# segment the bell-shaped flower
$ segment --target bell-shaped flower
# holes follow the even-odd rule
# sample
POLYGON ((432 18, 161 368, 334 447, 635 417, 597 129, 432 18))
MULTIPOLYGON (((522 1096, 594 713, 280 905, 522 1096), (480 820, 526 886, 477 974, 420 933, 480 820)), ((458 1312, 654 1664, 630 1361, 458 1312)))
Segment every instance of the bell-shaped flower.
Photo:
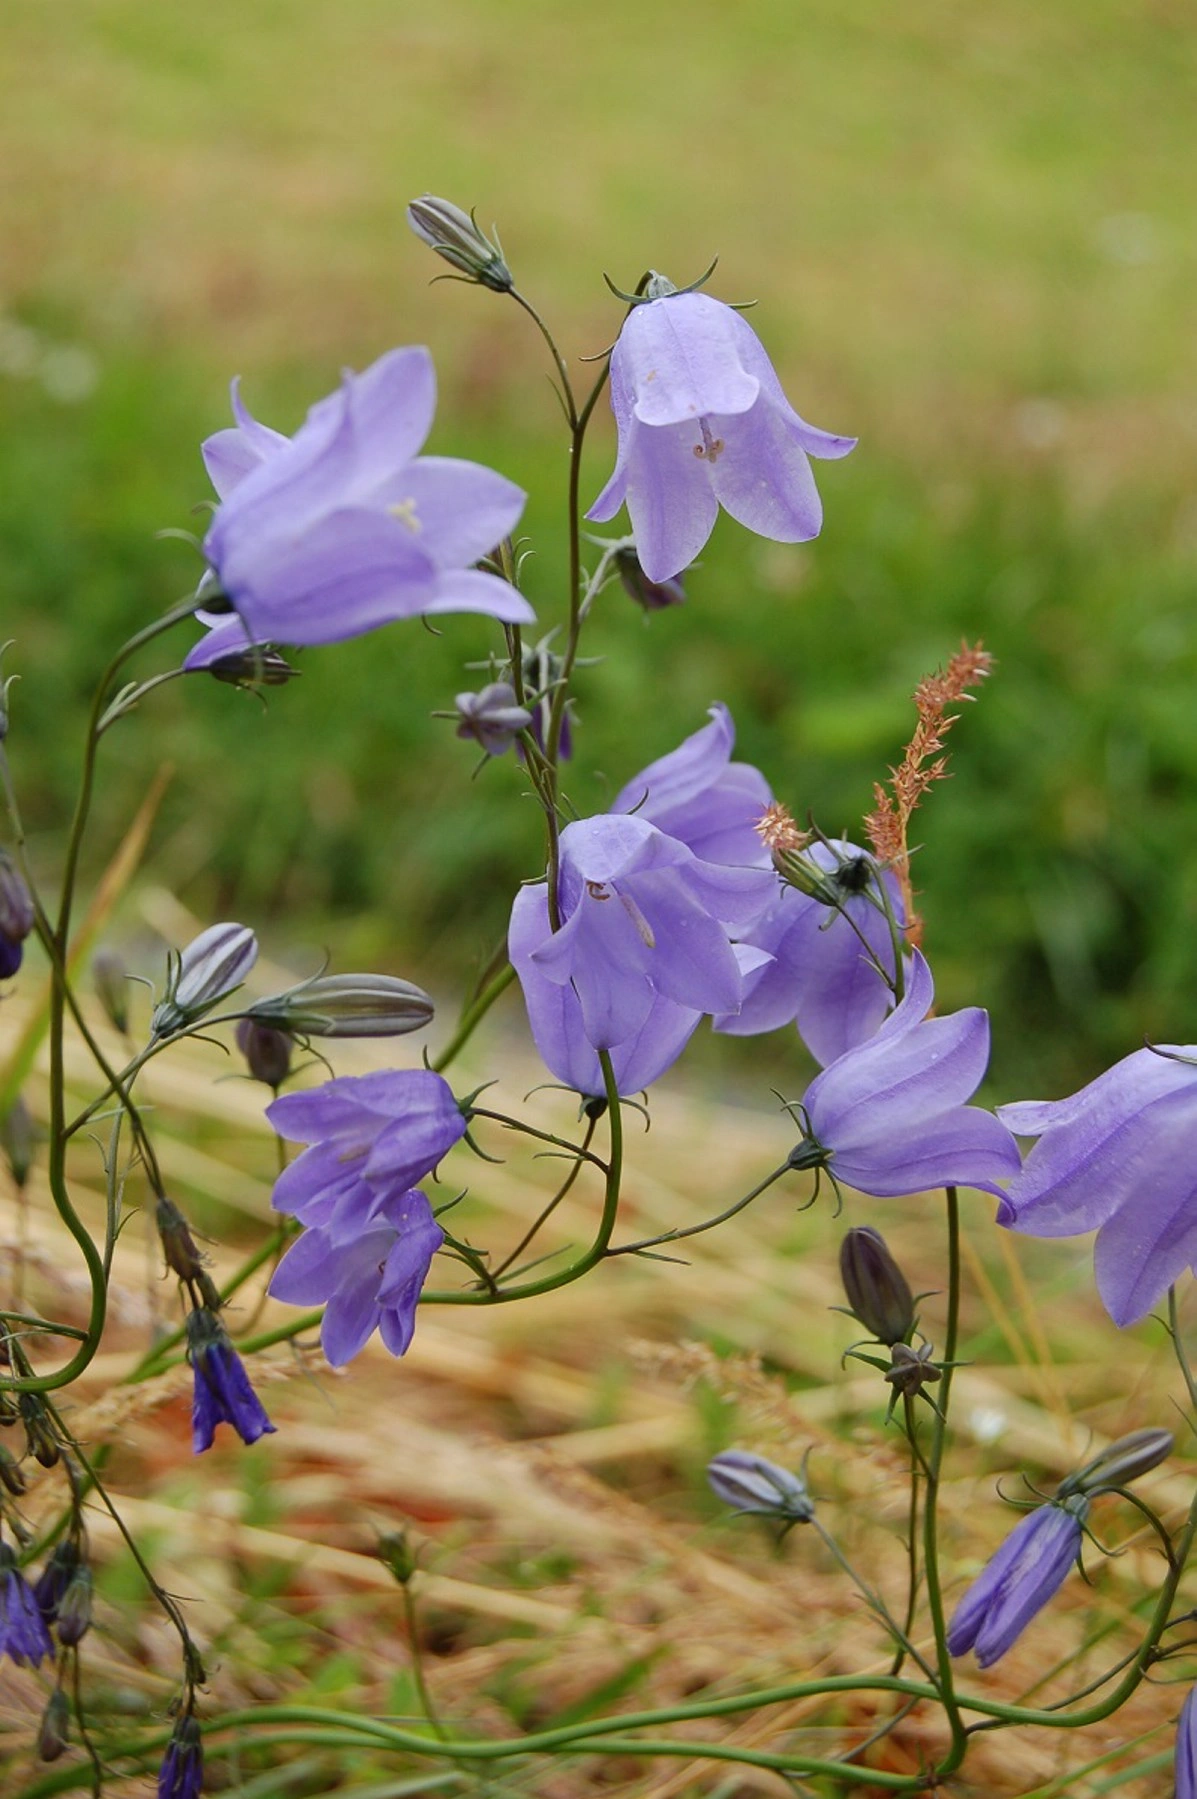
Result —
POLYGON ((611 813, 635 815, 686 845, 696 855, 705 861, 761 870, 760 901, 762 909, 772 900, 777 886, 769 854, 755 827, 773 797, 764 776, 750 764, 731 761, 736 729, 727 706, 717 702, 708 709, 711 722, 686 739, 678 748, 644 768, 625 785, 610 806, 611 813))
POLYGON ((716 1030, 733 1035, 757 1035, 793 1022, 812 1056, 825 1066, 872 1036, 894 1005, 892 991, 880 971, 894 979, 897 957, 888 918, 878 899, 882 881, 894 918, 902 920, 898 882, 864 851, 846 841, 811 842, 802 855, 826 873, 839 903, 833 906, 788 884, 775 885, 769 908, 747 934, 745 941, 767 952, 768 958, 747 985, 739 1013, 716 1020, 716 1030))
POLYGON ((870 1038, 844 1053, 813 1080, 803 1099, 808 1135, 793 1157, 795 1166, 826 1166, 836 1180, 871 1196, 890 1197, 919 1193, 933 1187, 961 1185, 1003 1194, 1001 1183, 1015 1174, 1019 1165, 1017 1145, 1007 1128, 993 1114, 966 1103, 982 1080, 990 1054, 988 1016, 982 1009, 972 1007, 942 1018, 927 1018, 934 995, 932 976, 924 958, 915 951, 910 961, 905 998, 870 1038))
POLYGON ((53 1656, 53 1647, 46 1624, 36 1598, 17 1565, 14 1553, 8 1545, 0 1543, 0 1657, 6 1655, 18 1665, 38 1666, 44 1657, 53 1656))
POLYGON ((424 1193, 417 1189, 386 1196, 356 1237, 340 1242, 328 1228, 308 1228, 287 1251, 270 1283, 272 1297, 294 1305, 325 1305, 321 1331, 323 1350, 330 1365, 341 1366, 357 1355, 377 1328, 391 1354, 402 1356, 412 1340, 417 1303, 433 1257, 445 1238, 424 1193))
MULTIPOLYGON (((216 433, 203 446, 206 467, 221 499, 203 544, 225 602, 237 614, 242 630, 216 621, 220 657, 252 642, 300 645, 336 643, 397 619, 462 611, 488 614, 509 624, 534 619, 527 602, 507 583, 472 566, 513 530, 523 508, 524 492, 496 472, 467 461, 417 455, 432 423, 437 390, 431 356, 420 346, 388 352, 360 375, 347 372, 339 389, 313 407, 293 439, 254 421, 233 388, 234 428, 216 433)), ((197 651, 211 665, 211 639, 197 651)))
POLYGON ((637 1036, 648 1024, 658 998, 701 1013, 736 1009, 740 1001, 742 972, 728 935, 754 917, 759 906, 760 871, 701 861, 687 847, 641 818, 608 814, 570 824, 561 834, 559 894, 562 927, 531 953, 531 963, 552 985, 572 986, 580 1003, 584 1035, 594 1048, 611 1049, 637 1036))
POLYGON ((1197 1688, 1192 1688, 1186 1697, 1178 1720, 1175 1755, 1175 1799, 1197 1799, 1197 1688))
POLYGON ((275 1430, 250 1381, 243 1364, 216 1315, 206 1307, 189 1312, 186 1322, 188 1354, 194 1373, 192 1420, 194 1454, 202 1453, 212 1446, 217 1425, 223 1422, 231 1424, 246 1445, 275 1430))
POLYGON ((467 1121, 444 1078, 429 1069, 380 1071, 362 1076, 337 1077, 316 1088, 279 1097, 265 1111, 278 1134, 309 1145, 281 1174, 274 1186, 272 1206, 329 1233, 329 1241, 339 1246, 355 1239, 388 1198, 405 1193, 434 1170, 446 1152, 465 1134, 467 1121))
POLYGON ((998 1222, 1022 1233, 1047 1237, 1076 1235, 1096 1229, 1095 1272, 1099 1295, 1115 1323, 1126 1327, 1144 1316, 1186 1268, 1197 1264, 1197 1046, 1137 1050, 1070 1098, 1056 1102, 1020 1102, 999 1107, 999 1116, 1017 1135, 1038 1137, 999 1208, 998 1222))
POLYGON ((789 405, 767 355, 751 327, 737 311, 702 293, 672 291, 657 277, 659 296, 633 305, 611 355, 611 400, 618 431, 618 455, 614 474, 587 514, 591 520, 609 521, 626 501, 642 567, 651 582, 666 582, 681 572, 699 553, 712 531, 720 505, 749 530, 779 542, 802 542, 818 535, 823 512, 808 458, 839 458, 853 449, 856 439, 829 434, 807 424, 789 405))
POLYGON ((194 1716, 188 1714, 176 1722, 159 1770, 156 1799, 200 1799, 204 1778, 202 1738, 200 1728, 194 1716))
POLYGON ((1088 1503, 1082 1498, 1072 1498, 1062 1505, 1053 1503, 1036 1508, 1021 1519, 962 1598, 948 1626, 947 1645, 953 1657, 974 1649, 979 1666, 986 1669, 1006 1653, 1034 1616, 1054 1597, 1080 1552, 1088 1503))
POLYGON ((754 1513, 773 1517, 789 1524, 809 1521, 814 1517, 815 1507, 809 1495, 804 1477, 750 1452, 732 1449, 719 1453, 708 1463, 706 1472, 709 1485, 719 1499, 740 1513, 754 1513))

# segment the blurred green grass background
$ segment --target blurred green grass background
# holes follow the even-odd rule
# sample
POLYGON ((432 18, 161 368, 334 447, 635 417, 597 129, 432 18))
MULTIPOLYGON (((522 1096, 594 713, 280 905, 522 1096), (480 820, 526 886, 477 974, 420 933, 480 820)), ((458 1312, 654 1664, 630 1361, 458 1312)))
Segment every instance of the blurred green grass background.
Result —
MULTIPOLYGON (((198 565, 186 545, 154 539, 209 496, 197 442, 227 420, 226 380, 239 371, 252 410, 288 430, 338 376, 397 342, 428 342, 438 362, 442 403, 430 448, 489 461, 530 489, 528 590, 547 626, 563 609, 563 436, 536 335, 508 302, 430 279, 437 267, 402 224, 405 200, 427 189, 478 207, 571 357, 603 349, 620 319, 600 271, 629 286, 650 265, 686 282, 720 254, 712 293, 761 301, 753 317, 800 412, 862 441, 848 462, 818 469, 828 523, 816 544, 784 550, 721 521, 683 610, 645 621, 618 592, 603 599, 588 648, 606 660, 582 674, 572 794, 587 809, 698 725, 715 697, 732 704, 745 754, 796 810, 852 832, 910 728, 910 689, 966 636, 985 638, 999 672, 956 731, 953 771, 925 814, 916 873, 944 1005, 981 1001, 994 1008, 996 1080, 1006 1092, 1054 1091, 1142 1041, 1190 1039, 1197 882, 1197 726, 1193 696, 1197 345, 1192 334, 1195 42, 1189 9, 1171 0, 998 0, 984 8, 781 0, 611 0, 599 11, 551 0, 443 0, 435 10, 398 0, 212 0, 202 9, 127 0, 8 0, 0 26, 0 569, 7 673, 20 672, 9 746, 39 864, 52 880, 91 680, 114 644, 190 588, 198 565)), ((304 658, 302 679, 260 704, 200 678, 169 687, 105 742, 93 868, 111 849, 155 766, 176 763, 151 869, 203 916, 242 915, 283 955, 322 948, 426 979, 464 980, 502 932, 513 883, 539 865, 539 831, 509 758, 470 782, 473 753, 427 713, 447 704, 491 643, 483 620, 457 619, 436 639, 414 623, 304 658)), ((582 483, 592 497, 609 471, 614 436, 604 408, 582 483)))

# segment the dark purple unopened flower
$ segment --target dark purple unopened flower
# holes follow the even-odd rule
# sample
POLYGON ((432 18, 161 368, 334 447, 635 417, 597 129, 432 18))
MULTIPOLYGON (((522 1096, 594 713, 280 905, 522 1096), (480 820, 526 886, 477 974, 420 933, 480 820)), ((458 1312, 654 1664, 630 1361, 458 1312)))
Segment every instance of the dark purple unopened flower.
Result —
POLYGON ((633 542, 627 542, 613 552, 615 568, 624 591, 646 612, 661 611, 684 603, 686 598, 683 582, 679 576, 656 582, 649 580, 641 564, 633 542))
MULTIPOLYGON (((508 623, 529 623, 535 615, 511 585, 472 566, 512 531, 522 511, 525 494, 502 476, 473 462, 417 455, 432 423, 436 397, 433 363, 426 348, 392 350, 360 375, 346 373, 340 389, 314 406, 291 440, 253 420, 232 388, 236 427, 213 435, 203 446, 205 462, 220 500, 203 545, 224 597, 244 627, 240 634, 216 622, 218 655, 232 654, 249 643, 308 645, 339 642, 397 619, 462 611, 484 613, 508 623)), ((197 648, 184 666, 209 666, 213 658, 211 640, 197 648)))
POLYGON ((417 1189, 386 1197, 356 1238, 339 1242, 327 1228, 308 1228, 288 1250, 270 1283, 270 1295, 289 1304, 325 1306, 321 1333, 324 1352, 331 1365, 340 1366, 356 1356, 377 1328, 391 1354, 402 1355, 411 1343, 418 1299, 433 1257, 445 1237, 423 1192, 417 1189))
POLYGON ((664 582, 679 574, 698 554, 712 531, 720 504, 750 531, 779 542, 802 542, 817 536, 823 512, 808 457, 839 458, 853 449, 856 439, 828 434, 807 424, 790 406, 770 362, 754 331, 735 310, 702 293, 678 293, 656 276, 659 296, 632 306, 611 357, 611 400, 618 430, 618 455, 614 474, 586 516, 606 522, 627 502, 641 564, 650 581, 664 582))
POLYGON ((1134 1051, 1071 1098, 1056 1102, 1022 1102, 999 1107, 999 1116, 1018 1135, 1038 1138, 999 1208, 998 1223, 1035 1236, 1070 1236, 1096 1229, 1095 1272, 1099 1294, 1116 1325, 1127 1326, 1142 1318, 1186 1268, 1197 1264, 1197 1045, 1134 1051))
POLYGON ((489 756, 504 754, 521 732, 532 725, 533 715, 529 710, 517 704, 514 688, 508 682, 494 682, 477 692, 464 692, 456 695, 455 704, 460 721, 456 733, 459 738, 476 741, 489 756))
POLYGON ((1197 1687, 1187 1694, 1178 1720, 1175 1757, 1175 1799, 1197 1799, 1197 1687))
POLYGON ((38 1666, 43 1658, 53 1654, 53 1646, 37 1599, 18 1568, 15 1555, 7 1544, 0 1544, 0 1657, 6 1655, 19 1665, 38 1666))
POLYGON ((160 1768, 157 1789, 157 1799, 199 1799, 203 1786, 203 1755, 200 1728, 194 1717, 188 1713, 176 1726, 160 1768))
POLYGON ((35 921, 35 907, 27 885, 19 871, 6 856, 0 853, 0 978, 8 978, 18 972, 23 956, 23 943, 32 931, 35 921))
POLYGON ((793 1523, 810 1521, 816 1512, 802 1476, 749 1452, 734 1449, 719 1453, 707 1466, 707 1480, 719 1499, 739 1512, 768 1515, 793 1523))
POLYGON ((879 904, 879 883, 884 882, 893 915, 901 921, 900 893, 894 876, 880 871, 872 857, 849 842, 831 840, 812 843, 802 852, 806 861, 825 871, 839 904, 833 906, 789 884, 776 884, 768 910, 747 934, 746 941, 767 953, 768 958, 747 985, 739 1014, 716 1020, 716 1030, 737 1035, 756 1035, 794 1022, 810 1053, 824 1066, 873 1035, 893 1006, 893 993, 879 970, 894 978, 896 963, 894 943, 886 913, 879 904))
POLYGON ((951 1655, 960 1656, 974 1648, 980 1667, 989 1667, 1007 1652, 1029 1622, 1054 1596, 1079 1554, 1089 1504, 1082 1498, 1072 1498, 1064 1505, 1050 1504, 1036 1508, 1021 1519, 960 1601, 948 1627, 947 1642, 951 1655))
POLYGON ((50 1626, 57 1618, 59 1606, 80 1564, 81 1557, 78 1545, 72 1537, 63 1537, 57 1544, 32 1589, 38 1608, 45 1623, 50 1626))
POLYGON ((758 897, 762 911, 773 899, 777 886, 769 854, 754 827, 773 797, 764 776, 750 764, 730 761, 735 741, 735 727, 727 707, 718 702, 709 708, 710 722, 685 740, 678 748, 644 768, 627 783, 610 805, 612 814, 632 814, 680 841, 702 860, 760 871, 758 897))
POLYGON ((230 1423, 247 1445, 275 1430, 251 1384, 243 1364, 216 1315, 205 1308, 189 1312, 186 1323, 188 1351, 194 1374, 193 1405, 193 1451, 197 1454, 207 1450, 213 1443, 216 1426, 222 1422, 230 1423))
POLYGON ((1017 1173, 1018 1149, 1008 1129, 993 1114, 966 1104, 984 1076, 989 1050, 988 1016, 976 1007, 941 1018, 927 1019, 934 992, 930 969, 917 951, 911 958, 905 998, 870 1038, 844 1053, 813 1080, 802 1102, 808 1121, 807 1158, 794 1166, 826 1166, 839 1182, 876 1197, 910 1195, 938 1186, 961 1185, 1003 1194, 1001 1183, 1017 1173))
POLYGON ((329 1233, 329 1241, 338 1245, 354 1241, 388 1197, 405 1194, 433 1170, 447 1152, 465 1134, 467 1121, 444 1078, 429 1069, 382 1071, 361 1076, 338 1077, 306 1092, 286 1094, 267 1107, 267 1117, 281 1136, 310 1145, 281 1175, 274 1187, 272 1206, 329 1233))

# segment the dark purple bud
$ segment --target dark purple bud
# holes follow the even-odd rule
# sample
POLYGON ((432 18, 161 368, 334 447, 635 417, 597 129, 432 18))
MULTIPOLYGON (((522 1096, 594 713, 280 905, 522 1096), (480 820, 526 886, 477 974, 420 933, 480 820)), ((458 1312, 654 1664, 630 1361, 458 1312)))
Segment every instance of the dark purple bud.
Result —
POLYGON ((247 1018, 299 1037, 352 1038, 383 1037, 410 1033, 426 1026, 434 1018, 434 1002, 422 988, 401 978, 374 974, 347 974, 316 977, 285 993, 256 1002, 248 1009, 247 1018))
POLYGON ((750 1452, 728 1450, 713 1458, 707 1468, 708 1482, 719 1499, 739 1512, 767 1515, 788 1523, 809 1522, 814 1516, 815 1508, 802 1477, 750 1452))
POLYGON ((532 724, 533 713, 516 703, 515 689, 508 682, 494 682, 477 692, 463 692, 456 695, 455 701, 459 722, 456 733, 460 739, 476 741, 489 756, 497 756, 506 752, 520 733, 532 724))
POLYGON ((287 1032, 250 1015, 240 1018, 236 1027, 235 1035, 238 1046, 245 1058, 251 1076, 271 1088, 276 1094, 290 1071, 293 1041, 287 1032))
POLYGON ((82 1563, 75 1569, 58 1607, 56 1626, 59 1642, 67 1647, 76 1646, 90 1627, 92 1620, 93 1577, 89 1567, 82 1563))
POLYGON ((1173 1450, 1174 1438, 1165 1428, 1143 1428, 1119 1438, 1086 1464, 1065 1478, 1057 1489, 1056 1498, 1062 1499, 1074 1494, 1090 1496, 1101 1490, 1123 1486, 1161 1464, 1173 1450))
POLYGON ((13 1551, 7 1544, 0 1544, 0 1656, 6 1654, 18 1665, 38 1666, 44 1657, 53 1656, 53 1646, 33 1592, 18 1569, 13 1551))
POLYGON ((156 1223, 167 1267, 184 1281, 195 1282, 203 1271, 203 1264, 186 1220, 172 1200, 159 1194, 156 1204, 156 1223))
POLYGON ((242 649, 218 656, 206 664, 206 672, 224 683, 247 688, 283 685, 301 673, 272 645, 249 645, 242 649))
POLYGON ((63 1754, 69 1743, 70 1708, 68 1699, 62 1688, 58 1687, 52 1693, 44 1711, 38 1733, 37 1748, 39 1759, 45 1762, 52 1762, 63 1754))
POLYGON ((33 929, 36 914, 31 894, 23 877, 7 856, 0 853, 0 978, 7 978, 16 973, 21 964, 23 943, 33 929))
POLYGON ((614 551, 613 558, 620 581, 626 593, 647 612, 661 610, 684 603, 686 596, 680 574, 661 581, 653 581, 645 574, 634 545, 629 542, 614 551))
POLYGON ((24 1188, 33 1164, 37 1132, 35 1124, 22 1098, 18 1096, 0 1123, 0 1145, 15 1185, 19 1190, 24 1188))
POLYGON ((189 1714, 177 1723, 160 1768, 157 1789, 157 1799, 199 1799, 203 1785, 203 1757, 200 1727, 194 1717, 189 1714))
POLYGON ((20 1496, 26 1489, 26 1482, 18 1462, 6 1448, 0 1445, 0 1482, 13 1496, 20 1496))
POLYGON ((420 239, 469 279, 499 293, 509 292, 515 284, 497 240, 493 243, 480 231, 472 212, 468 214, 451 202, 431 195, 425 195, 411 202, 406 212, 409 226, 420 239))
POLYGON ((64 1596, 80 1563, 80 1551, 74 1538, 66 1537, 58 1542, 33 1588, 35 1599, 42 1617, 47 1625, 54 1623, 64 1596))
POLYGON ((891 1346, 908 1340, 915 1324, 914 1303, 910 1288, 879 1232, 871 1227, 855 1227, 846 1234, 841 1244, 840 1259, 841 1278, 853 1314, 878 1342, 891 1346))
POLYGON ((18 1402, 21 1416, 26 1431, 27 1451, 44 1467, 53 1467, 59 1460, 59 1443, 44 1404, 36 1394, 21 1394, 18 1402))
POLYGON ((186 1321, 187 1350, 194 1371, 193 1414, 193 1451, 198 1454, 211 1447, 218 1423, 229 1422, 247 1445, 276 1430, 253 1389, 242 1362, 216 1315, 205 1307, 191 1312, 186 1321))
POLYGON ((129 1023, 128 1002, 128 972, 123 958, 111 947, 104 946, 97 951, 92 960, 92 975, 95 992, 108 1019, 122 1035, 127 1035, 129 1023))
POLYGON ((242 984, 257 959, 258 947, 253 932, 244 926, 230 921, 207 928, 172 961, 166 998, 153 1010, 152 1032, 155 1037, 169 1036, 200 1017, 242 984))

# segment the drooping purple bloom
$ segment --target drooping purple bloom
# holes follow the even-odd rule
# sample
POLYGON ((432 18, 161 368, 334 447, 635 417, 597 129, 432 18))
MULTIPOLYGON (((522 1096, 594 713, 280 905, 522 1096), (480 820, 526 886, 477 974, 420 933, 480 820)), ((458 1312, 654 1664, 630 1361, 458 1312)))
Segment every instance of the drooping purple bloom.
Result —
POLYGON ((768 852, 754 827, 774 797, 763 775, 749 764, 730 761, 735 741, 735 727, 727 707, 718 702, 708 709, 711 722, 687 738, 678 748, 644 768, 627 783, 611 804, 611 813, 634 815, 680 841, 704 861, 760 870, 759 900, 762 910, 773 897, 777 884, 768 852))
MULTIPOLYGON (((223 593, 244 630, 217 621, 216 655, 230 654, 250 642, 305 645, 335 643, 401 618, 461 611, 480 612, 510 623, 528 623, 535 615, 511 585, 472 566, 512 530, 523 508, 524 493, 501 475, 472 462, 417 455, 432 423, 436 397, 433 364, 426 348, 408 347, 387 353, 360 375, 346 373, 341 388, 314 406, 291 440, 251 418, 233 385, 234 428, 218 432, 202 446, 208 472, 221 499, 203 545, 223 593)), ((211 637, 187 658, 185 667, 209 666, 215 657, 211 637)))
POLYGON ((750 1452, 732 1449, 720 1453, 707 1464, 707 1480, 717 1497, 738 1512, 768 1515, 790 1523, 807 1522, 814 1516, 815 1509, 803 1477, 750 1452))
POLYGON ((1197 1799, 1197 1688, 1193 1688, 1186 1697, 1178 1720, 1175 1757, 1175 1799, 1197 1799))
POLYGON ((668 292, 632 307, 611 357, 611 401, 618 429, 618 456, 612 477, 587 514, 591 520, 609 521, 626 501, 642 566, 651 581, 664 583, 681 572, 698 554, 712 531, 720 504, 750 531, 782 543, 811 540, 821 529, 822 509, 808 457, 839 458, 853 449, 856 439, 829 434, 806 424, 790 406, 770 362, 754 331, 736 311, 705 294, 668 292))
POLYGON ((326 1306, 321 1331, 324 1353, 332 1366, 341 1366, 356 1356, 377 1328, 391 1354, 402 1356, 411 1342, 419 1296, 433 1257, 445 1237, 423 1192, 417 1189, 385 1197, 369 1223, 351 1240, 339 1242, 327 1228, 308 1228, 286 1253, 270 1284, 270 1295, 289 1304, 326 1306))
POLYGON ((935 993, 926 960, 916 951, 910 961, 905 998, 870 1038, 844 1053, 813 1080, 802 1102, 809 1122, 810 1160, 800 1165, 824 1165, 842 1183, 877 1198, 910 1195, 947 1184, 980 1188, 1004 1196, 1000 1184, 1015 1174, 1020 1162, 1011 1132, 992 1114, 966 1103, 983 1078, 989 1055, 988 1014, 976 1007, 934 1020, 926 1017, 935 993))
POLYGON ((203 1786, 203 1756, 200 1726, 190 1713, 177 1724, 166 1751, 159 1773, 157 1788, 157 1799, 199 1799, 203 1786))
POLYGON ((205 1452, 212 1444, 217 1424, 229 1422, 247 1445, 276 1430, 253 1388, 243 1364, 215 1313, 201 1308, 187 1315, 188 1353, 194 1376, 192 1420, 194 1454, 205 1452))
POLYGON ((34 1593, 19 1570, 14 1553, 7 1544, 0 1544, 0 1657, 6 1655, 18 1665, 38 1666, 44 1657, 53 1655, 53 1647, 46 1624, 34 1593))
POLYGON ((746 941, 768 953, 769 958, 747 984, 740 1013, 716 1020, 716 1030, 742 1036, 764 1033, 794 1022, 810 1053, 824 1066, 873 1035, 893 1006, 893 995, 879 968, 893 979, 896 965, 894 944, 887 917, 877 902, 877 883, 884 882, 892 912, 900 924, 902 913, 898 884, 892 874, 880 871, 871 856, 849 842, 831 840, 809 844, 803 857, 825 871, 840 895, 837 909, 787 883, 776 887, 769 909, 747 934, 746 941))
POLYGON ((24 940, 31 934, 35 921, 35 908, 28 886, 20 872, 6 855, 0 854, 0 978, 8 978, 16 974, 22 962, 24 940))
POLYGON ((964 1595, 949 1624, 946 1641, 951 1655, 960 1656, 974 1648, 979 1665, 985 1669, 1006 1653, 1033 1617, 1053 1598, 1079 1554, 1088 1507, 1086 1500, 1074 1497, 1064 1505, 1050 1504, 1036 1508, 1022 1518, 964 1595))
POLYGON ((1136 1050, 1072 1097, 1058 1102, 1020 1102, 999 1107, 999 1117, 1018 1135, 1038 1138, 999 1209, 998 1222, 1026 1234, 1049 1237, 1075 1235, 1096 1229, 1095 1270, 1098 1293, 1115 1323, 1126 1327, 1146 1315, 1186 1267, 1197 1265, 1197 1045, 1136 1050))
POLYGON ((494 682, 475 692, 463 692, 456 695, 455 704, 459 719, 456 735, 462 739, 476 741, 489 756, 503 755, 521 733, 533 723, 533 715, 529 710, 517 704, 514 688, 508 682, 494 682))
POLYGON ((272 1206, 299 1218, 305 1225, 328 1230, 330 1243, 351 1243, 388 1197, 405 1194, 433 1171, 447 1151, 465 1134, 467 1121, 444 1078, 428 1069, 382 1071, 361 1076, 338 1077, 306 1092, 286 1094, 267 1107, 266 1116, 281 1136, 310 1145, 281 1173, 273 1191, 272 1206))

